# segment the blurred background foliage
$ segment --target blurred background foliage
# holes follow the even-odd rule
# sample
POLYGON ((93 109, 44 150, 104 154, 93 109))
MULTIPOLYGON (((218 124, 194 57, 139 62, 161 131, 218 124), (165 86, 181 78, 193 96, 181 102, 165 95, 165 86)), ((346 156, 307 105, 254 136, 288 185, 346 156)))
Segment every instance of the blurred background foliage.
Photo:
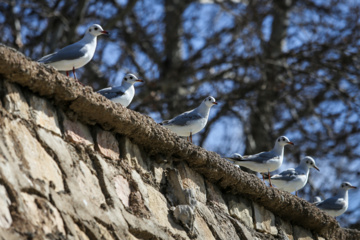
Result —
MULTIPOLYGON (((108 86, 119 85, 125 73, 134 72, 147 83, 137 85, 135 98, 130 108, 152 117, 158 122, 198 106, 203 98, 209 95, 214 96, 220 104, 212 108, 209 121, 205 129, 194 137, 194 143, 223 155, 230 155, 235 152, 250 154, 270 150, 278 136, 286 135, 295 143, 295 147, 285 149, 285 162, 280 170, 295 166, 304 155, 311 155, 316 161, 322 172, 311 171, 308 185, 299 193, 300 197, 313 202, 314 196, 329 197, 336 193, 342 180, 360 186, 360 162, 360 99, 359 95, 360 55, 360 2, 356 0, 280 0, 274 1, 262 0, 204 1, 178 0, 4 0, 0 2, 0 42, 15 48, 35 60, 80 39, 86 28, 96 22, 110 32, 110 36, 99 36, 95 56, 91 62, 77 71, 80 81, 96 90, 108 86)), ((360 191, 350 191, 350 208, 343 216, 337 218, 341 225, 360 229, 360 191)))

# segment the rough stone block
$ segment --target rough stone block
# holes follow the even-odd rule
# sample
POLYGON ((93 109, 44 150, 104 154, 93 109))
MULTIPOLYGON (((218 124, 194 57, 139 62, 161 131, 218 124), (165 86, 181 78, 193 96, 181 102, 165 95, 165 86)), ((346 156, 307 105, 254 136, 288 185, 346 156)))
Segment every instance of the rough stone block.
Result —
POLYGON ((224 212, 228 213, 229 211, 228 207, 223 197, 222 198, 223 194, 218 187, 208 181, 206 181, 207 193, 207 200, 212 202, 214 204, 221 208, 224 212))
POLYGON ((52 233, 56 233, 61 232, 64 236, 66 235, 64 227, 63 221, 59 212, 51 203, 44 199, 36 196, 25 193, 21 193, 21 197, 26 215, 24 215, 33 225, 42 229, 45 234, 52 233))
POLYGON ((152 212, 152 216, 160 226, 166 227, 168 229, 174 234, 176 234, 182 237, 182 238, 186 238, 186 234, 185 232, 173 227, 175 224, 172 220, 172 218, 168 215, 170 214, 167 202, 165 198, 161 193, 151 186, 148 186, 149 194, 149 203, 150 211, 152 212))
POLYGON ((129 165, 133 167, 141 173, 146 173, 150 171, 149 163, 151 162, 146 159, 146 155, 142 153, 138 145, 132 143, 129 138, 123 137, 121 143, 121 147, 122 157, 124 157, 129 163, 129 165))
POLYGON ((97 130, 96 137, 96 146, 98 151, 105 156, 114 160, 118 160, 120 155, 119 146, 119 144, 115 137, 111 132, 102 130, 103 129, 98 128, 97 130))
POLYGON ((93 139, 89 130, 87 126, 79 122, 74 122, 70 120, 63 114, 63 119, 64 117, 63 123, 64 131, 66 139, 74 143, 83 144, 83 145, 93 147, 94 143, 93 139))
POLYGON ((288 240, 294 240, 293 231, 292 225, 290 223, 278 218, 277 217, 277 221, 279 222, 279 228, 280 232, 282 232, 284 236, 285 239, 288 240))
MULTIPOLYGON (((12 140, 11 136, 9 136, 9 129, 5 129, 9 126, 7 121, 5 122, 7 123, 0 127, 0 177, 6 179, 9 188, 10 186, 13 192, 17 192, 21 189, 28 189, 35 186, 34 185, 27 175, 23 173, 20 169, 23 165, 21 161, 18 157, 14 150, 14 144, 12 140)), ((47 195, 46 193, 43 195, 47 195)))
POLYGON ((19 87, 15 84, 10 83, 7 81, 3 81, 4 85, 5 92, 4 101, 4 106, 7 111, 14 115, 24 119, 29 120, 30 117, 29 106, 19 87))
POLYGON ((196 211, 197 202, 195 198, 194 192, 190 189, 186 189, 184 190, 183 190, 187 204, 178 205, 175 207, 171 207, 170 210, 173 211, 173 214, 176 220, 181 223, 190 234, 190 235, 194 237, 196 236, 196 232, 194 230, 195 210, 196 211))
POLYGON ((202 240, 215 240, 216 238, 214 237, 212 232, 209 227, 207 223, 202 217, 197 214, 196 215, 196 216, 194 224, 194 229, 195 227, 197 234, 197 238, 195 239, 202 240))
POLYGON ((85 233, 75 224, 73 224, 73 225, 75 229, 76 236, 77 236, 79 240, 90 240, 86 234, 87 233, 85 233))
POLYGON ((178 220, 177 221, 181 222, 188 230, 193 231, 193 225, 195 217, 195 214, 194 207, 193 207, 189 205, 179 205, 175 207, 170 208, 173 212, 174 217, 178 220))
POLYGON ((9 229, 12 223, 12 218, 9 209, 10 204, 11 206, 11 202, 9 198, 6 190, 4 186, 2 185, 0 185, 0 228, 9 229))
POLYGON ((147 188, 140 175, 134 170, 131 171, 131 176, 134 181, 136 184, 138 189, 141 194, 142 197, 144 201, 145 206, 149 209, 150 209, 149 204, 149 196, 147 188))
POLYGON ((112 181, 114 185, 116 193, 119 198, 123 204, 127 207, 129 207, 129 199, 131 191, 130 186, 127 180, 123 176, 119 175, 117 176, 115 176, 112 181))
POLYGON ((248 200, 240 197, 230 196, 229 197, 229 211, 231 216, 242 221, 246 226, 250 228, 254 228, 253 214, 252 209, 251 202, 248 200))
POLYGON ((278 231, 275 225, 275 218, 274 214, 267 210, 262 206, 259 205, 255 203, 253 203, 254 210, 255 224, 255 229, 261 232, 265 232, 269 233, 273 235, 277 235, 278 233, 278 231))
POLYGON ((181 178, 179 173, 177 169, 171 168, 169 168, 165 171, 167 171, 166 175, 167 183, 166 195, 168 200, 172 206, 182 204, 187 204, 187 202, 184 193, 184 189, 183 187, 181 178))
POLYGON ((99 224, 97 224, 98 230, 99 231, 98 236, 99 236, 98 239, 114 240, 112 239, 114 239, 107 229, 108 228, 106 228, 103 226, 99 224))
POLYGON ((293 227, 294 239, 297 240, 310 240, 314 239, 312 233, 308 230, 295 225, 293 227))
POLYGON ((53 182, 52 183, 57 191, 61 191, 65 189, 64 188, 62 177, 62 174, 57 164, 44 149, 37 140, 32 135, 25 126, 17 121, 8 122, 7 119, 3 122, 6 122, 5 131, 4 133, 10 136, 9 141, 13 141, 18 143, 16 147, 17 151, 17 155, 22 162, 24 171, 28 171, 33 179, 38 179, 47 183, 53 182))
POLYGON ((7 229, 9 230, 0 227, 0 239, 3 240, 28 240, 28 237, 24 236, 22 233, 13 231, 12 229, 7 229))
POLYGON ((197 209, 201 217, 205 220, 209 227, 212 231, 213 235, 215 235, 216 239, 222 239, 224 240, 231 239, 235 240, 239 238, 234 227, 230 221, 230 220, 225 217, 221 216, 219 216, 219 212, 215 215, 213 211, 212 211, 204 204, 198 201, 197 205, 197 209), (217 220, 219 217, 219 221, 217 220))
POLYGON ((57 158, 61 165, 63 169, 71 168, 72 162, 72 157, 70 152, 67 147, 67 143, 60 137, 56 135, 55 135, 48 131, 42 128, 37 128, 37 133, 41 141, 46 144, 46 146, 50 148, 56 154, 57 158))
POLYGON ((240 236, 240 239, 251 240, 258 240, 260 239, 256 237, 254 233, 256 231, 251 231, 244 225, 238 220, 236 219, 232 219, 232 222, 233 224, 240 236))
POLYGON ((156 184, 159 184, 164 181, 165 177, 164 179, 164 169, 167 169, 165 168, 167 167, 162 164, 153 163, 153 171, 154 179, 156 184))
MULTIPOLYGON (((105 198, 101 190, 97 176, 93 174, 91 170, 84 161, 79 161, 78 166, 73 170, 74 174, 72 178, 67 181, 69 185, 74 189, 79 188, 79 199, 83 199, 84 206, 89 208, 90 212, 91 206, 95 206, 99 207, 105 202, 105 198), (78 186, 75 188, 75 184, 78 186)), ((76 193, 73 193, 75 199, 76 197, 76 193)))
POLYGON ((176 166, 179 171, 182 180, 183 188, 189 188, 195 191, 196 200, 205 204, 207 200, 206 193, 206 189, 204 179, 202 176, 190 168, 189 168, 187 164, 183 162, 181 162, 176 166))
POLYGON ((170 235, 168 229, 165 229, 156 223, 153 218, 149 219, 136 217, 126 211, 123 211, 123 216, 125 217, 126 221, 129 226, 129 232, 133 235, 138 239, 157 239, 162 240, 183 239, 181 238, 175 238, 170 235))
POLYGON ((36 124, 46 129, 55 133, 55 134, 62 135, 59 125, 59 123, 56 111, 54 107, 46 100, 38 97, 34 95, 33 94, 30 98, 30 104, 31 114, 36 124))

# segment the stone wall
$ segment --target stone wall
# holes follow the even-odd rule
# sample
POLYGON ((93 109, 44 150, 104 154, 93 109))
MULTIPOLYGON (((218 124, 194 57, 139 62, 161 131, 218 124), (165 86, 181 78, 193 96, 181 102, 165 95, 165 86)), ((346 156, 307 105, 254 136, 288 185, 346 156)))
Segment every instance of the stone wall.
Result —
POLYGON ((328 216, 306 201, 273 188, 269 188, 256 177, 241 171, 225 161, 218 155, 191 144, 155 123, 151 118, 117 105, 54 70, 25 58, 22 54, 0 44, 0 239, 17 239, 227 239, 360 239, 360 231, 341 228, 333 217, 328 216))

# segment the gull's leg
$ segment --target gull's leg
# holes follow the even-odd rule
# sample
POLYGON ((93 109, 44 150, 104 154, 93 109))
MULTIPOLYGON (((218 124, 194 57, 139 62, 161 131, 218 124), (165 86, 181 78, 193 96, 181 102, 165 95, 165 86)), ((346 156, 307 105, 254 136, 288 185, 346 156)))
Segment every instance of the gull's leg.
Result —
POLYGON ((271 183, 270 174, 270 173, 268 169, 268 175, 270 187, 273 187, 271 183))
POLYGON ((192 144, 192 132, 190 132, 190 140, 192 144))
POLYGON ((67 77, 69 77, 69 72, 67 70, 66 73, 67 77))
POLYGON ((264 175, 265 174, 261 173, 263 181, 264 182, 265 182, 264 175))
POLYGON ((75 71, 75 67, 73 67, 73 72, 75 80, 77 80, 76 74, 75 71))

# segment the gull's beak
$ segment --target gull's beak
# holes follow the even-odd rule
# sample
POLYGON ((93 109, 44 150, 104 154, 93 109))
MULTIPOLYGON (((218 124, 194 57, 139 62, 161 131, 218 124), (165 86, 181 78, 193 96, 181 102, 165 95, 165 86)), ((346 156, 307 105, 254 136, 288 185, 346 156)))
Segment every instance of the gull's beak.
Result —
POLYGON ((143 82, 145 81, 141 79, 137 79, 139 80, 136 80, 136 82, 143 82))
POLYGON ((287 144, 294 145, 294 143, 292 142, 287 142, 287 144))
POLYGON ((355 186, 350 186, 350 188, 357 189, 357 187, 355 186))
POLYGON ((213 102, 214 106, 215 105, 219 104, 217 102, 213 102))
POLYGON ((318 171, 320 171, 318 167, 315 165, 314 168, 318 171))
POLYGON ((102 35, 103 34, 109 35, 109 32, 108 32, 104 30, 105 31, 101 31, 102 35))

